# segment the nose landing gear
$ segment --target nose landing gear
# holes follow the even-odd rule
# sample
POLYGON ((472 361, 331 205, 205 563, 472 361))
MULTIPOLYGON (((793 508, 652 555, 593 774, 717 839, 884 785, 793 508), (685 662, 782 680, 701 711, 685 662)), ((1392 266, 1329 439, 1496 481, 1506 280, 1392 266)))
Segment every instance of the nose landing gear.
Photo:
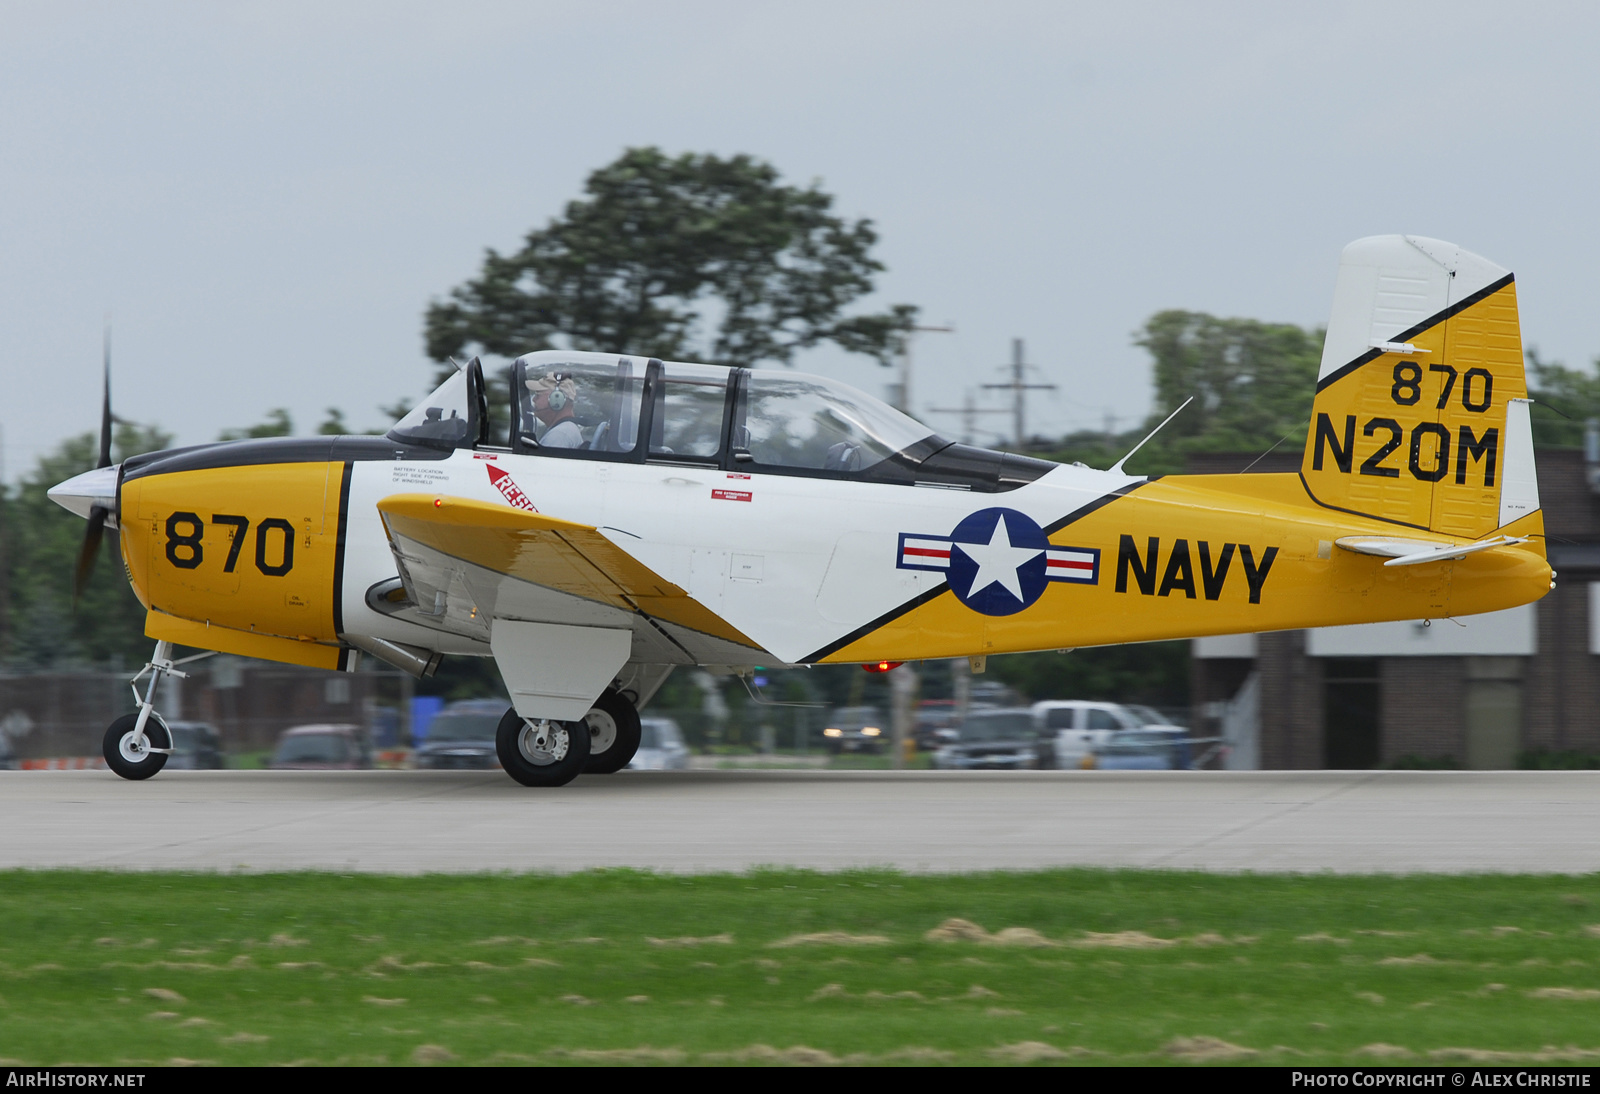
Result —
POLYGON ((102 752, 108 766, 115 774, 130 780, 146 780, 161 771, 173 749, 172 736, 166 724, 153 709, 153 696, 162 674, 186 679, 188 674, 177 669, 176 665, 211 656, 204 653, 175 662, 170 657, 172 645, 165 641, 158 641, 152 659, 130 682, 139 710, 116 719, 108 728, 103 739, 102 752), (151 678, 144 695, 141 699, 136 684, 148 672, 151 678))

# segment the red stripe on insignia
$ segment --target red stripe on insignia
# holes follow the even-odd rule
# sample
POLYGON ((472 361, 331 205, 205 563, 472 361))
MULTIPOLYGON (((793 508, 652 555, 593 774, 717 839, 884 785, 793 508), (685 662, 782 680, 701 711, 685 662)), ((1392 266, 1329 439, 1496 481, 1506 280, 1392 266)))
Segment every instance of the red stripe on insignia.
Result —
POLYGON ((949 559, 950 554, 949 548, 941 550, 910 547, 906 547, 903 553, 908 556, 922 556, 949 559))

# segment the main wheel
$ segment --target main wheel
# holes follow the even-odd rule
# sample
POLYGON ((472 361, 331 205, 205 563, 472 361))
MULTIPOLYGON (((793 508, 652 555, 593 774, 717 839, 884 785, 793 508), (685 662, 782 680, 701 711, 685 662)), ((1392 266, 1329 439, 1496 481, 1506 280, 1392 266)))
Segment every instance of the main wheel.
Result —
POLYGON ((641 722, 636 709, 628 699, 613 689, 609 689, 597 699, 585 719, 590 731, 590 755, 584 770, 588 773, 609 774, 620 770, 630 762, 639 748, 641 740, 641 722))
POLYGON ((496 733, 497 754, 503 768, 516 781, 526 786, 549 787, 565 785, 583 771, 590 754, 590 735, 585 723, 549 720, 530 721, 522 718, 513 707, 502 717, 496 733))
POLYGON ((144 731, 144 742, 135 741, 134 730, 138 721, 137 713, 127 714, 117 719, 109 726, 103 739, 103 755, 109 768, 120 777, 131 780, 148 779, 163 769, 168 759, 168 753, 150 751, 151 748, 172 748, 171 733, 159 716, 152 712, 147 719, 144 731))

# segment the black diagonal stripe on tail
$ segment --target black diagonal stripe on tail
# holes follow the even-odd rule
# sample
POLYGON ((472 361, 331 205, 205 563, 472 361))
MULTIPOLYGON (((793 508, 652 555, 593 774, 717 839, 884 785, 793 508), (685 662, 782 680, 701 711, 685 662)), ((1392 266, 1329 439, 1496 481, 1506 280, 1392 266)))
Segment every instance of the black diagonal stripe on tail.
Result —
MULTIPOLYGON (((1413 326, 1393 336, 1390 341, 1403 343, 1460 313, 1514 282, 1514 275, 1508 274, 1413 326)), ((1384 355, 1386 351, 1374 347, 1318 381, 1316 388, 1318 393, 1368 363, 1384 355)))

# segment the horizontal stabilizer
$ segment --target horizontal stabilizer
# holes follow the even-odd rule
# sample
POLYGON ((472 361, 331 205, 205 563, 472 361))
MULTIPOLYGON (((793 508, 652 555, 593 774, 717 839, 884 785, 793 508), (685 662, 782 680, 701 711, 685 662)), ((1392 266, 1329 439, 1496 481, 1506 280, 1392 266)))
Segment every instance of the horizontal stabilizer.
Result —
POLYGON ((1406 566, 1455 559, 1493 548, 1526 542, 1528 537, 1499 536, 1492 539, 1461 545, 1416 539, 1366 536, 1342 537, 1335 541, 1338 547, 1351 552, 1388 558, 1384 566, 1406 566))

